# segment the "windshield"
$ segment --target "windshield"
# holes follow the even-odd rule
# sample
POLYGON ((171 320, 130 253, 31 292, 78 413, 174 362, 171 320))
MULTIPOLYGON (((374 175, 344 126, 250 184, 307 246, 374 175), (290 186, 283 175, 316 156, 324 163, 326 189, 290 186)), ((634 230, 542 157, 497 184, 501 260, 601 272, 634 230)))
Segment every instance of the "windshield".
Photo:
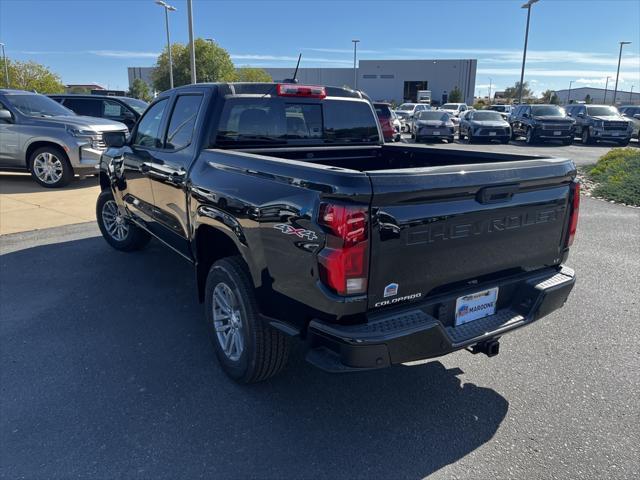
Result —
POLYGON ((503 121, 502 116, 498 112, 494 111, 476 111, 473 115, 473 120, 478 121, 503 121))
POLYGON ((618 116, 619 114, 618 110, 614 107, 610 106, 587 106, 587 112, 589 116, 618 116))
POLYGON ((121 98, 121 100, 136 111, 137 113, 142 114, 146 109, 148 105, 148 103, 138 99, 130 98, 121 98))
POLYGON ((444 104, 441 108, 444 110, 458 110, 459 106, 458 104, 444 104))
POLYGON ((6 100, 17 110, 23 115, 33 117, 44 117, 63 116, 76 115, 74 112, 64 107, 54 100, 43 95, 33 94, 11 94, 5 96, 6 100))
POLYGON ((552 116, 565 117, 565 110, 557 106, 550 105, 548 106, 531 106, 532 116, 552 116))
POLYGON ((449 121, 449 116, 447 113, 435 111, 424 111, 419 114, 418 119, 421 120, 438 120, 444 122, 449 121))
POLYGON ((402 104, 396 109, 399 110, 407 111, 411 111, 414 109, 415 105, 413 104, 402 104))

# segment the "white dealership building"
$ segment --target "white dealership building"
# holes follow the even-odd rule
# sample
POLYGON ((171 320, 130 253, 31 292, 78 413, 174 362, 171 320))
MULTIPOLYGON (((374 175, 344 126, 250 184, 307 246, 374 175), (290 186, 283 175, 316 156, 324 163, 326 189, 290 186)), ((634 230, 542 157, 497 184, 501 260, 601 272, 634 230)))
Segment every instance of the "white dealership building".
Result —
MULTIPOLYGON (((357 77, 357 88, 367 93, 372 100, 400 103, 407 101, 416 101, 417 90, 430 90, 433 102, 440 104, 447 102, 450 91, 457 87, 462 93, 463 101, 469 104, 473 104, 477 64, 476 59, 452 59, 450 60, 360 60, 355 73, 357 77)), ((355 87, 354 68, 304 68, 299 69, 297 77, 300 83, 316 84, 321 85, 355 87)), ((140 78, 149 84, 153 67, 128 67, 129 85, 137 78, 140 78)), ((285 68, 263 67, 275 81, 280 81, 292 77, 295 66, 285 68)))

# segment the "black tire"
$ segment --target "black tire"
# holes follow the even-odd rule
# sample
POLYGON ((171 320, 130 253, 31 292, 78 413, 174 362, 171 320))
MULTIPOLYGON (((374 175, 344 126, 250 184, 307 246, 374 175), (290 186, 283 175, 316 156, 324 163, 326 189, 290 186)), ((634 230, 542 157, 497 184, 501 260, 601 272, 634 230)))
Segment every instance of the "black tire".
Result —
POLYGON ((594 143, 592 138, 591 137, 587 128, 583 128, 582 132, 581 133, 581 138, 582 144, 586 145, 590 145, 594 143))
POLYGON ((566 146, 571 145, 573 143, 573 139, 571 138, 567 139, 562 140, 562 144, 566 146))
POLYGON ((285 366, 289 355, 290 339, 281 332, 264 323, 260 316, 252 281, 246 265, 240 256, 223 258, 214 263, 209 271, 206 283, 205 300, 206 310, 205 317, 208 334, 220 364, 227 375, 239 383, 248 384, 265 380, 279 373, 285 366), (234 301, 240 316, 239 321, 236 316, 234 321, 242 326, 234 333, 242 336, 242 348, 237 359, 232 359, 225 351, 218 337, 214 320, 214 293, 217 287, 222 289, 229 288, 235 297, 234 301))
POLYGON ((108 222, 109 214, 113 213, 113 205, 117 209, 112 192, 108 190, 104 190, 100 194, 97 200, 96 207, 96 216, 98 225, 104 239, 114 248, 121 251, 134 251, 143 248, 149 241, 151 237, 149 233, 129 221, 124 217, 117 215, 122 219, 117 221, 119 230, 117 232, 104 222, 108 222), (127 234, 120 235, 125 229, 127 234))
POLYGON ((28 164, 29 170, 34 180, 42 186, 48 188, 59 188, 67 185, 74 178, 74 172, 66 154, 62 149, 52 146, 47 146, 36 149, 31 155, 28 164))
POLYGON ((475 139, 474 141, 471 131, 469 131, 466 136, 467 138, 467 143, 470 144, 474 143, 475 139))
POLYGON ((510 139, 513 141, 517 140, 518 137, 512 129, 510 136, 510 139))
POLYGON ((536 140, 535 135, 533 129, 530 127, 528 127, 526 133, 525 141, 528 145, 532 145, 536 143, 536 140))
POLYGON ((500 140, 501 145, 502 144, 508 144, 510 140, 509 137, 507 137, 500 140))
POLYGON ((448 137, 447 141, 448 141, 449 144, 454 143, 454 137, 452 136, 453 137, 448 137))

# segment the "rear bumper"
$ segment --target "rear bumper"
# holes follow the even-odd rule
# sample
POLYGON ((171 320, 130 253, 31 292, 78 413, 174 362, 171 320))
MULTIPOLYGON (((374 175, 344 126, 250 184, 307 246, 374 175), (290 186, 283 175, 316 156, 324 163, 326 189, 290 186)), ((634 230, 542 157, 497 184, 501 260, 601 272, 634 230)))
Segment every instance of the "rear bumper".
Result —
POLYGON ((307 360, 321 369, 332 372, 344 372, 388 367, 392 365, 441 356, 460 349, 501 336, 516 329, 534 322, 564 305, 575 282, 575 275, 572 269, 563 267, 558 269, 549 269, 515 276, 489 284, 476 285, 471 288, 436 297, 407 309, 393 311, 372 316, 366 324, 345 326, 313 321, 309 324, 308 337, 310 344, 307 360), (451 310, 459 296, 490 288, 499 286, 498 311, 493 315, 455 327, 451 310))

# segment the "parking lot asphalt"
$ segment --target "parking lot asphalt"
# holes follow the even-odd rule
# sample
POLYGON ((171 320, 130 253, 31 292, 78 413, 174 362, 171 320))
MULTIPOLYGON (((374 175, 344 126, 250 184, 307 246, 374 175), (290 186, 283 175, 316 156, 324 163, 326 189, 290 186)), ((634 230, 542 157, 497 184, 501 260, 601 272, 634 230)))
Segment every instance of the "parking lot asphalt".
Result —
POLYGON ((640 211, 592 199, 583 199, 578 236, 568 264, 576 269, 578 281, 566 307, 539 322, 503 338, 500 354, 492 359, 461 352, 422 365, 347 375, 328 375, 304 363, 302 348, 295 349, 286 371, 269 382, 243 387, 229 381, 218 366, 207 339, 190 266, 154 241, 142 252, 127 254, 110 249, 90 224, 1 237, 4 254, 0 258, 0 478, 66 479, 71 478, 366 478, 370 479, 535 478, 638 478, 640 471, 640 379, 638 311, 640 294, 640 211))

